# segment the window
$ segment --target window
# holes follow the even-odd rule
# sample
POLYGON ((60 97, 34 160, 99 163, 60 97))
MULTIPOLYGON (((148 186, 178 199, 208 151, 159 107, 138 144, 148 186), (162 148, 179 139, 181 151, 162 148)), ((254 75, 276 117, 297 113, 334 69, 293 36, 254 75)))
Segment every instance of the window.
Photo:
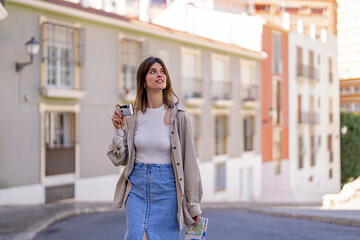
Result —
POLYGON ((255 67, 255 63, 249 61, 241 60, 241 84, 242 94, 241 94, 244 101, 255 101, 257 98, 257 89, 255 77, 255 72, 256 74, 255 67))
POLYGON ((329 123, 332 123, 333 121, 333 107, 332 104, 333 106, 332 98, 329 98, 329 123))
POLYGON ((168 1, 164 0, 151 0, 151 4, 154 5, 166 5, 166 2, 168 1))
POLYGON ((301 112, 302 109, 301 104, 301 96, 299 93, 298 98, 298 109, 297 113, 298 117, 298 123, 302 123, 302 119, 301 112))
POLYGON ((340 90, 341 94, 347 94, 351 93, 350 88, 349 86, 344 86, 346 87, 341 87, 340 90))
POLYGON ((275 129, 274 127, 273 132, 273 154, 274 168, 275 174, 279 174, 281 171, 281 167, 282 149, 282 133, 281 129, 275 129))
POLYGON ((317 124, 319 121, 319 116, 316 111, 315 106, 315 97, 312 95, 310 95, 310 100, 309 98, 310 104, 309 121, 310 124, 317 124))
POLYGON ((281 33, 275 32, 273 32, 273 73, 281 74, 282 72, 282 37, 281 33))
POLYGON ((360 86, 354 86, 353 89, 354 90, 354 94, 360 94, 360 86))
POLYGON ((341 103, 341 107, 344 112, 351 112, 351 104, 349 103, 341 103))
POLYGON ((304 137, 300 136, 298 138, 298 168, 301 169, 303 168, 304 161, 303 159, 304 151, 303 138, 304 137))
POLYGON ((45 158, 46 163, 45 164, 46 176, 50 176, 55 175, 75 172, 75 114, 68 112, 45 112, 45 143, 46 147, 45 158))
POLYGON ((311 13, 313 14, 317 14, 322 15, 324 11, 324 8, 310 8, 311 13))
POLYGON ((273 80, 273 84, 272 88, 273 92, 273 96, 272 101, 273 101, 272 105, 273 109, 273 124, 280 124, 281 122, 281 84, 281 80, 280 79, 274 78, 273 80))
POLYGON ((43 73, 44 79, 43 83, 45 88, 66 89, 81 89, 80 78, 80 72, 83 60, 83 48, 84 43, 83 36, 83 30, 75 27, 48 22, 44 22, 42 25, 43 36, 42 43, 44 51, 42 52, 43 56, 42 58, 44 69, 43 73))
POLYGON ((297 47, 297 76, 304 76, 303 71, 302 55, 302 48, 298 46, 297 47))
POLYGON ((310 152, 311 154, 310 159, 311 157, 310 161, 310 165, 312 166, 315 166, 316 162, 316 154, 315 137, 316 136, 312 135, 310 137, 310 152))
POLYGON ((329 179, 332 179, 333 177, 333 170, 331 169, 329 169, 329 179))
POLYGON ((244 151, 252 151, 253 149, 254 128, 254 117, 250 116, 246 116, 245 118, 244 116, 244 151))
POLYGON ((333 162, 333 158, 332 143, 332 136, 330 133, 328 136, 328 146, 329 158, 329 162, 333 162))
MULTIPOLYGON (((298 13, 300 9, 297 7, 285 7, 284 10, 285 12, 290 13, 296 14, 298 13)), ((280 10, 278 11, 282 11, 282 7, 278 9, 280 10)))
POLYGON ((255 5, 255 10, 258 11, 269 11, 270 9, 270 5, 256 4, 255 5))
POLYGON ((227 154, 227 147, 228 127, 228 116, 226 115, 219 115, 215 116, 215 153, 216 155, 220 155, 227 154))
POLYGON ((333 82, 333 78, 332 63, 332 59, 330 56, 328 60, 329 68, 329 82, 332 83, 333 82))
POLYGON ((230 89, 231 89, 230 83, 228 75, 228 60, 226 57, 215 55, 213 55, 212 62, 212 93, 214 98, 217 99, 230 99, 231 97, 231 93, 230 89))
POLYGON ((310 79, 314 79, 315 78, 315 74, 314 59, 314 52, 311 50, 309 50, 309 77, 310 79))
POLYGON ((190 114, 189 112, 189 116, 191 123, 193 137, 194 145, 197 157, 199 158, 199 154, 200 140, 201 135, 200 132, 201 132, 200 127, 200 114, 190 114))
POLYGON ((356 112, 360 112, 360 102, 353 103, 354 105, 354 111, 356 112))
POLYGON ((142 60, 144 53, 143 41, 137 39, 129 38, 123 38, 121 41, 121 52, 122 74, 122 94, 136 94, 136 77, 137 69, 139 64, 142 60))
POLYGON ((191 98, 201 98, 202 96, 202 82, 200 78, 200 52, 198 51, 187 49, 183 49, 182 52, 182 89, 183 95, 186 99, 191 98))
POLYGON ((215 178, 216 176, 215 183, 215 190, 217 191, 221 190, 225 190, 226 184, 226 171, 225 167, 226 167, 225 163, 219 163, 221 164, 217 164, 215 168, 215 178))

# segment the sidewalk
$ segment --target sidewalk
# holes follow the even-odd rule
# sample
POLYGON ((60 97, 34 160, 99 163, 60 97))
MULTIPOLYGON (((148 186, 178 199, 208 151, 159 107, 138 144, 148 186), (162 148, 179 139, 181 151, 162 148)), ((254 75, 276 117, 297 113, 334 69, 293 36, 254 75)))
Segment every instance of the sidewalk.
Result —
MULTIPOLYGON (((81 214, 92 213, 97 213, 111 211, 115 211, 110 202, 101 202, 97 203, 89 202, 67 202, 63 203, 58 203, 42 205, 12 206, 0 206, 0 240, 30 240, 39 232, 51 224, 62 219, 81 214)), ((320 210, 320 207, 302 206, 266 206, 258 204, 232 203, 205 203, 201 205, 203 209, 241 209, 257 213, 266 214, 274 216, 285 217, 333 223, 344 225, 360 227, 360 210, 320 210)))

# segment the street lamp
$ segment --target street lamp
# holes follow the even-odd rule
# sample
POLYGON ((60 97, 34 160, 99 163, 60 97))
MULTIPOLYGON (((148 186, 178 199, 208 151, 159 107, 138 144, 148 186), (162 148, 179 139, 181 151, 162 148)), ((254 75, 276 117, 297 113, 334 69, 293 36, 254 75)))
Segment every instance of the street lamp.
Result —
POLYGON ((341 130, 341 134, 342 136, 346 135, 347 131, 348 131, 348 127, 345 125, 341 127, 340 132, 341 130))
POLYGON ((38 41, 37 42, 33 36, 29 41, 25 43, 26 54, 30 55, 30 61, 28 62, 24 62, 22 63, 16 62, 16 72, 20 72, 24 67, 30 64, 32 64, 33 60, 33 58, 38 52, 40 48, 40 44, 38 41))

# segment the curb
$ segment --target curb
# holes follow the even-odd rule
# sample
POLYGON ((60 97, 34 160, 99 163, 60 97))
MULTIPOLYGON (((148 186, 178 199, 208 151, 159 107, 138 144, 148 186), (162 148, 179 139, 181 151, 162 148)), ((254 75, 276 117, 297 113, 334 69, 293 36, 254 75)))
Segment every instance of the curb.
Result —
POLYGON ((67 218, 84 214, 101 213, 107 212, 114 211, 114 208, 104 207, 76 207, 73 209, 64 210, 54 215, 43 221, 38 222, 28 231, 16 234, 16 236, 11 240, 30 240, 34 238, 37 234, 46 228, 50 225, 58 221, 60 221, 67 218))
POLYGON ((285 212, 274 209, 254 208, 250 208, 248 211, 256 213, 264 214, 273 216, 298 219, 315 221, 343 225, 355 227, 360 227, 360 219, 355 219, 347 217, 335 217, 329 216, 313 215, 301 213, 289 212, 285 212))

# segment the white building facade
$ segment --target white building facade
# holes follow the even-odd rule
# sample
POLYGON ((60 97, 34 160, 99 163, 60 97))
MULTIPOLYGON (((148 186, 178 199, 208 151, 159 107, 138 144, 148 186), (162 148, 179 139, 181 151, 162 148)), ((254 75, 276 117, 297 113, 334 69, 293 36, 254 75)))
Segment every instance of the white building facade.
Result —
POLYGON ((340 176, 341 172, 340 163, 340 143, 339 126, 340 122, 339 113, 339 83, 336 66, 337 60, 337 43, 336 36, 327 33, 322 40, 313 38, 295 32, 289 33, 289 172, 290 180, 289 184, 293 194, 295 202, 320 202, 323 195, 329 193, 337 193, 340 189, 340 176))

